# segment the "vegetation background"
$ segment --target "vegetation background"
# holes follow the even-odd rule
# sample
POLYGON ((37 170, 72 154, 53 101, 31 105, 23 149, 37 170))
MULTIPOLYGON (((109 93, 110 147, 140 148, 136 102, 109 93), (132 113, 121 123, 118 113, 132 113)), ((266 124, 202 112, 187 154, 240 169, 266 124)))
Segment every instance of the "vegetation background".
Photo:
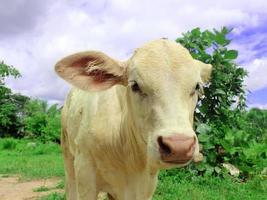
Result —
MULTIPOLYGON (((228 48, 231 42, 228 37, 230 29, 224 27, 220 30, 201 30, 197 28, 186 33, 176 40, 188 49, 194 58, 213 65, 212 80, 204 87, 205 97, 200 99, 196 110, 195 121, 195 128, 199 138, 204 156, 204 161, 197 165, 189 165, 186 169, 161 171, 159 185, 154 199, 260 199, 266 199, 267 193, 267 111, 254 108, 247 110, 246 105, 246 94, 245 87, 243 82, 248 73, 235 62, 239 52, 228 48)), ((23 95, 14 93, 6 86, 5 81, 7 77, 20 78, 20 74, 15 68, 2 62, 0 68, 0 174, 19 174, 27 178, 46 178, 55 176, 64 177, 63 163, 59 146, 61 125, 60 116, 61 107, 56 104, 50 105, 44 100, 31 98, 23 95)), ((46 199, 65 199, 61 194, 52 194, 46 199)))

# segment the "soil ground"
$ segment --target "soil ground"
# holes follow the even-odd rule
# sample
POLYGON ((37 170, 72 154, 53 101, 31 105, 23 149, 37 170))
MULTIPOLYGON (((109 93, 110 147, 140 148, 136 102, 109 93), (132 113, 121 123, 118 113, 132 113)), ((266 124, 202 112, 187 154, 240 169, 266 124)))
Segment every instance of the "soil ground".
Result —
POLYGON ((32 180, 28 181, 26 180, 22 180, 17 176, 12 176, 8 177, 0 176, 0 199, 3 200, 36 200, 42 196, 48 195, 49 193, 54 192, 63 192, 63 190, 57 189, 55 189, 56 185, 60 182, 60 179, 54 179, 56 178, 48 179, 44 179, 32 180), (34 192, 34 189, 40 188, 41 187, 46 187, 50 189, 48 191, 38 192, 34 192))

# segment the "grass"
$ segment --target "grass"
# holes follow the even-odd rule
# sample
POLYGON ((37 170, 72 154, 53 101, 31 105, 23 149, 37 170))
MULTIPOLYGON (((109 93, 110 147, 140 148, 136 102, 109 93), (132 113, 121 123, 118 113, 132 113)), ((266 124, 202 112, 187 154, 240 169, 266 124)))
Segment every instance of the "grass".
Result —
POLYGON ((51 190, 50 189, 50 188, 45 186, 41 186, 32 190, 35 192, 43 192, 51 190))
POLYGON ((65 181, 64 180, 60 181, 56 186, 55 189, 64 189, 65 183, 65 181))
POLYGON ((65 183, 63 179, 62 181, 58 182, 56 186, 52 187, 41 186, 32 190, 35 192, 43 192, 56 189, 64 189, 64 188, 65 183))
POLYGON ((46 196, 40 198, 40 200, 66 200, 66 199, 65 195, 57 192, 54 192, 46 196))
POLYGON ((267 180, 257 177, 245 183, 241 183, 229 176, 223 179, 218 177, 203 177, 193 176, 184 170, 180 170, 174 169, 171 174, 170 171, 165 171, 161 172, 159 179, 159 183, 155 194, 153 200, 218 200, 256 200, 265 200, 267 196, 267 180), (176 173, 176 175, 172 174, 176 173))
MULTIPOLYGON (((184 169, 179 170, 175 169, 171 170, 167 170, 160 173, 158 186, 153 199, 154 200, 241 200, 265 200, 267 195, 267 181, 257 177, 245 183, 241 183, 229 177, 223 179, 214 177, 203 177, 193 176, 184 169)), ((6 176, 14 174, 20 174, 23 178, 30 179, 40 178, 59 177, 63 178, 64 174, 63 163, 61 152, 59 145, 51 143, 43 144, 37 141, 8 139, 0 139, 0 174, 6 176)), ((41 198, 41 200, 65 200, 65 195, 55 192, 41 198)), ((64 181, 62 181, 54 188, 64 188, 64 181)), ((35 190, 42 191, 47 190, 47 188, 38 188, 35 190)))
POLYGON ((22 140, 10 139, 0 139, 0 174, 8 175, 9 174, 18 174, 27 179, 39 178, 62 177, 64 176, 63 161, 60 148, 58 144, 51 143, 43 144, 37 141, 22 140))

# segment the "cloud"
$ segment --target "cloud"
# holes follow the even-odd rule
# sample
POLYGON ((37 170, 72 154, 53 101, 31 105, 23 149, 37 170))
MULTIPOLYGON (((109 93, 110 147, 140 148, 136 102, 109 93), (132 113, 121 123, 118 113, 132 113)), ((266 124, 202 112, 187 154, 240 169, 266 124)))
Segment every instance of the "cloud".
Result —
MULTIPOLYGON (((265 25, 261 20, 267 16, 263 11, 267 9, 267 4, 262 0, 256 0, 252 3, 248 0, 231 1, 227 0, 218 2, 204 0, 198 3, 192 0, 168 0, 164 1, 156 0, 144 0, 140 1, 128 0, 114 0, 110 1, 104 0, 95 1, 89 0, 66 1, 62 0, 54 1, 16 0, 2 2, 0 6, 0 21, 6 28, 1 27, 0 42, 0 58, 8 64, 12 64, 21 71, 23 78, 15 80, 8 80, 8 84, 15 90, 31 96, 38 97, 53 101, 62 101, 70 87, 55 75, 53 67, 57 60, 66 55, 74 52, 91 49, 103 51, 113 57, 120 59, 127 59, 134 50, 146 41, 163 37, 175 39, 184 32, 198 26, 204 29, 225 26, 236 27, 235 38, 242 38, 242 34, 247 30, 256 29, 265 25), (8 9, 12 11, 6 13, 8 9)), ((244 38, 234 45, 240 49, 244 62, 248 68, 258 54, 258 50, 253 48, 258 44, 253 36, 247 42, 244 38)), ((253 88, 260 85, 252 80, 247 82, 253 88)), ((258 41, 264 41, 265 35, 261 34, 258 41)), ((264 64, 258 64, 262 70, 264 64)))
POLYGON ((248 104, 248 109, 255 108, 263 109, 267 109, 267 104, 248 104))
POLYGON ((3 37, 9 37, 15 34, 19 34, 30 31, 34 28, 42 16, 43 17, 48 8, 48 6, 51 2, 51 0, 44 1, 28 0, 14 0, 10 1, 2 1, 0 5, 0 39, 3 37))
POLYGON ((257 58, 267 57, 267 27, 263 24, 267 24, 267 15, 261 17, 259 26, 253 27, 249 27, 240 29, 239 27, 235 28, 230 36, 233 42, 230 47, 239 51, 238 62, 241 64, 248 63, 257 58))
POLYGON ((261 59, 255 59, 249 63, 248 62, 246 66, 243 67, 248 71, 248 76, 245 80, 245 85, 247 85, 247 89, 251 91, 251 92, 255 91, 260 90, 267 87, 267 76, 266 78, 267 72, 267 57, 265 57, 261 59))

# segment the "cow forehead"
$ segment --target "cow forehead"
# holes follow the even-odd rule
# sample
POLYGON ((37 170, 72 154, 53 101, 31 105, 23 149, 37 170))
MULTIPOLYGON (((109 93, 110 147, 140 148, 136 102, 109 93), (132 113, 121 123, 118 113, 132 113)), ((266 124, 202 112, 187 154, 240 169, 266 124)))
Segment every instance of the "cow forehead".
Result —
POLYGON ((137 49, 135 53, 130 60, 130 71, 134 71, 136 77, 142 79, 144 83, 146 82, 150 85, 165 84, 163 83, 172 81, 181 82, 185 85, 190 85, 190 83, 194 84, 200 77, 200 69, 188 51, 181 45, 169 40, 160 39, 160 40, 153 41, 146 44, 142 48, 137 49))

